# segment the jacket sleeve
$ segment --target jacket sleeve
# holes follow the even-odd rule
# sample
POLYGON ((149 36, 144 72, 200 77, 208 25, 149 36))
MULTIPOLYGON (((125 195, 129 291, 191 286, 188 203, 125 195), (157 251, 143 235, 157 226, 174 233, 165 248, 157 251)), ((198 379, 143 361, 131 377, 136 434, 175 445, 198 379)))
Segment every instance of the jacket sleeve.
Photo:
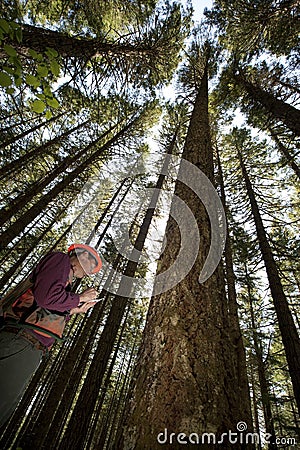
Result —
POLYGON ((79 303, 79 294, 66 291, 66 286, 68 281, 70 269, 71 269, 69 256, 61 252, 56 252, 43 258, 33 271, 32 276, 34 284, 32 288, 33 293, 38 306, 62 312, 68 311, 72 308, 77 307, 79 303))

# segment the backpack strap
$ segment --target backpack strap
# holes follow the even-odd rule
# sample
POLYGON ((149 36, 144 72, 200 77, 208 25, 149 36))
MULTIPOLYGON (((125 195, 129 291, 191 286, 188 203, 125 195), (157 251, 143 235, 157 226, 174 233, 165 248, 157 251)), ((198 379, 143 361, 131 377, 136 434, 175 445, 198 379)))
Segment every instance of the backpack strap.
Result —
MULTIPOLYGON (((58 335, 49 330, 45 330, 37 325, 26 323, 27 318, 38 308, 36 301, 34 300, 32 305, 24 312, 18 321, 6 318, 5 320, 2 314, 20 297, 29 289, 34 285, 33 279, 27 278, 19 283, 4 296, 0 300, 0 327, 3 329, 6 325, 11 326, 17 328, 30 329, 42 332, 50 337, 55 338, 58 342, 63 342, 67 339, 62 337, 62 338, 58 335)), ((67 313, 47 310, 51 313, 61 316, 65 316, 67 313)))

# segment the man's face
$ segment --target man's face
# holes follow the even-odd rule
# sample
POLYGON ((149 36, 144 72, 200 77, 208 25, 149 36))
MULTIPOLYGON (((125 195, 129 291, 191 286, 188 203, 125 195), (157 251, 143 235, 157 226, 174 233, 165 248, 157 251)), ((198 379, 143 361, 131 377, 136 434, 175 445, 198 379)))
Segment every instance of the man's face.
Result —
POLYGON ((96 262, 94 258, 86 251, 84 251, 77 256, 72 263, 72 267, 74 272, 74 276, 77 278, 82 278, 87 275, 91 274, 93 270, 96 266, 96 262))

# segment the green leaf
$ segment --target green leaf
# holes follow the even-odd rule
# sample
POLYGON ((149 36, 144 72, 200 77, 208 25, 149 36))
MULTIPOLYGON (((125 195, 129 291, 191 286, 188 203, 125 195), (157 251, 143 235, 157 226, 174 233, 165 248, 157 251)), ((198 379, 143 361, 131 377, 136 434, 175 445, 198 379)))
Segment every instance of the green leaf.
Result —
POLYGON ((1 18, 0 21, 0 28, 6 33, 8 33, 10 30, 9 21, 8 23, 5 19, 1 18))
POLYGON ((49 110, 47 110, 45 114, 45 116, 47 120, 51 119, 52 116, 52 112, 49 110))
POLYGON ((9 87, 13 82, 11 78, 4 72, 0 72, 0 85, 3 87, 9 87))
POLYGON ((15 84, 17 87, 21 86, 22 82, 22 78, 21 77, 17 77, 15 80, 15 84))
POLYGON ((20 58, 17 56, 10 56, 8 60, 8 62, 21 69, 22 69, 22 64, 20 58))
POLYGON ((21 70, 19 67, 15 67, 3 66, 3 68, 7 73, 16 77, 17 76, 21 76, 22 71, 21 70))
POLYGON ((46 85, 43 90, 44 94, 50 98, 53 98, 53 95, 49 85, 46 85))
POLYGON ((22 29, 20 28, 18 29, 17 29, 15 34, 16 36, 17 42, 20 43, 22 42, 22 36, 23 38, 22 33, 22 29))
POLYGON ((52 60, 50 64, 50 69, 53 74, 53 75, 58 76, 59 76, 60 71, 60 67, 57 61, 56 60, 52 60))
POLYGON ((46 106, 46 105, 43 101, 39 100, 36 100, 31 103, 31 108, 33 111, 37 113, 41 113, 45 110, 46 106))
POLYGON ((31 58, 38 59, 38 54, 35 50, 31 49, 28 50, 29 54, 33 57, 31 58))
POLYGON ((33 58, 38 61, 43 61, 43 55, 41 53, 37 53, 35 50, 31 49, 28 50, 28 51, 32 58, 33 58))
POLYGON ((14 29, 15 30, 20 28, 20 25, 13 21, 10 21, 9 24, 10 28, 14 29))
POLYGON ((47 77, 48 73, 48 68, 43 64, 39 64, 37 67, 37 73, 42 77, 47 77))
POLYGON ((36 88, 40 86, 40 80, 36 77, 32 75, 27 75, 25 80, 27 84, 36 88))
POLYGON ((6 93, 9 94, 13 94, 15 91, 15 89, 13 88, 6 88, 6 93))
POLYGON ((54 57, 54 58, 58 57, 58 53, 55 49, 47 47, 47 51, 46 49, 45 53, 49 58, 54 57))
POLYGON ((4 51, 10 56, 15 57, 17 56, 17 52, 16 52, 15 48, 9 45, 4 45, 4 51))
POLYGON ((15 73, 15 68, 12 68, 7 66, 3 66, 3 69, 9 74, 14 75, 15 73))
POLYGON ((47 100, 46 100, 48 105, 51 106, 51 107, 56 109, 60 107, 60 105, 58 101, 54 98, 47 98, 47 100))

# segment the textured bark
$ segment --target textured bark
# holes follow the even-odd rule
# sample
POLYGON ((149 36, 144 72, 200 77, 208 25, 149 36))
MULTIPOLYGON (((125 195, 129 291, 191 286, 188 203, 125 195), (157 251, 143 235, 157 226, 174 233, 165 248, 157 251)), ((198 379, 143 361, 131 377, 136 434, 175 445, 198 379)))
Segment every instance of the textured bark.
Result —
MULTIPOLYGON (((131 289, 132 286, 123 278, 120 283, 120 288, 123 295, 116 295, 106 322, 91 365, 75 406, 69 423, 62 440, 59 446, 59 450, 63 450, 71 448, 84 448, 85 443, 88 438, 88 433, 89 423, 92 417, 107 366, 114 347, 123 318, 127 307, 131 289), (127 295, 123 294, 127 289, 127 295)), ((156 203, 158 200, 157 192, 155 192, 150 202, 151 207, 147 209, 144 219, 134 243, 135 250, 142 251, 145 241, 155 210, 156 203)), ((127 277, 134 277, 138 264, 138 258, 135 260, 131 259, 127 262, 124 274, 127 277)), ((166 175, 160 175, 155 188, 160 189, 166 175)), ((175 136, 169 149, 169 154, 174 147, 176 136, 175 136)), ((166 166, 162 172, 166 173, 166 166)))
MULTIPOLYGON (((235 351, 232 354, 236 375, 237 383, 236 387, 239 397, 245 399, 249 398, 247 402, 240 402, 240 416, 247 418, 246 422, 250 425, 252 423, 250 403, 250 397, 247 372, 246 367, 246 355, 239 320, 237 297, 235 283, 235 276, 233 266, 233 260, 231 242, 231 238, 229 233, 229 229, 227 229, 227 236, 225 250, 225 264, 228 296, 229 328, 229 333, 232 339, 235 351)), ((222 203, 226 213, 228 209, 226 199, 222 167, 220 159, 219 150, 216 145, 216 150, 218 166, 219 183, 221 192, 222 203)))
MULTIPOLYGON (((97 38, 92 39, 83 37, 79 38, 70 36, 68 34, 60 32, 24 24, 22 24, 22 40, 21 44, 13 40, 9 40, 10 44, 15 46, 21 53, 26 54, 30 48, 38 52, 44 52, 49 47, 56 50, 61 57, 73 58, 88 60, 95 57, 103 55, 119 56, 123 55, 129 58, 135 55, 143 55, 147 56, 156 54, 158 50, 146 45, 137 45, 110 43, 97 38)), ((0 57, 3 55, 0 52, 0 57)))
MULTIPOLYGON (((253 340, 255 354, 260 387, 261 397, 263 408, 264 417, 266 432, 272 436, 270 440, 275 444, 268 444, 268 450, 275 450, 277 449, 273 415, 272 413, 270 397, 270 391, 266 373, 262 350, 258 335, 254 312, 253 307, 253 300, 250 285, 246 280, 247 285, 248 299, 250 308, 252 336, 253 340)), ((246 273, 247 275, 247 268, 246 273)))
POLYGON ((242 172, 251 206, 253 216, 255 223, 258 240, 263 259, 265 266, 271 293, 277 317, 279 327, 286 356, 298 410, 300 415, 300 339, 283 289, 278 270, 264 227, 254 192, 241 153, 238 152, 242 172))
POLYGON ((258 84, 253 84, 249 81, 242 75, 233 74, 233 77, 235 81, 242 86, 252 99, 256 102, 263 106, 263 108, 275 118, 281 121, 292 131, 298 136, 300 136, 300 111, 296 108, 289 104, 283 101, 278 99, 272 94, 268 92, 263 90, 258 84))
MULTIPOLYGON (((161 445, 157 440, 157 435, 167 429, 168 439, 163 448, 175 450, 183 447, 174 439, 170 445, 170 433, 184 433, 188 436, 192 433, 196 433, 201 437, 202 433, 216 433, 220 437, 219 433, 236 430, 236 423, 247 418, 240 417, 238 403, 249 399, 237 399, 235 375, 231 357, 233 348, 224 324, 227 319, 225 310, 226 300, 224 284, 224 276, 220 265, 211 277, 204 284, 199 284, 198 278, 209 250, 210 242, 210 227, 209 220, 203 205, 187 186, 177 181, 175 192, 189 207, 197 221, 200 233, 200 247, 198 256, 193 268, 184 280, 168 291, 152 298, 135 376, 136 381, 122 438, 116 445, 115 449, 162 449, 161 445)), ((213 176, 213 162, 208 118, 207 70, 206 70, 195 102, 182 157, 198 167, 212 180, 213 176)), ((173 220, 169 218, 166 233, 168 243, 160 261, 159 272, 162 272, 174 262, 180 245, 180 234, 173 220)), ((221 444, 204 445, 200 448, 232 448, 228 441, 221 444)), ((186 443, 184 448, 195 448, 194 444, 186 443)), ((237 450, 242 447, 236 443, 237 450)))
POLYGON ((287 163, 291 168, 294 172, 300 181, 300 168, 296 163, 294 159, 293 155, 291 155, 288 149, 282 143, 279 139, 277 135, 275 133, 271 132, 272 137, 275 142, 278 149, 284 157, 287 163))

